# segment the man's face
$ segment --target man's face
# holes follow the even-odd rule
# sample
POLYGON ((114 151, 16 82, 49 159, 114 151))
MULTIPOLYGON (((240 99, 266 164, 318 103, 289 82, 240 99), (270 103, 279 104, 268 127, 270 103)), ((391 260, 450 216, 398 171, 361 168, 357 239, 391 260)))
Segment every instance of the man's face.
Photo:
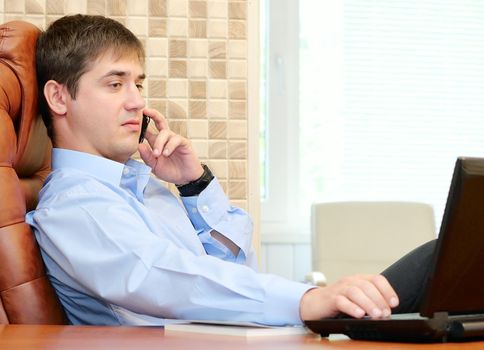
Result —
POLYGON ((100 156, 123 163, 137 150, 139 134, 141 129, 142 113, 145 103, 141 95, 142 84, 144 79, 143 68, 136 55, 114 58, 109 52, 96 60, 89 71, 80 77, 76 98, 67 97, 67 126, 71 140, 68 141, 72 149, 100 156))

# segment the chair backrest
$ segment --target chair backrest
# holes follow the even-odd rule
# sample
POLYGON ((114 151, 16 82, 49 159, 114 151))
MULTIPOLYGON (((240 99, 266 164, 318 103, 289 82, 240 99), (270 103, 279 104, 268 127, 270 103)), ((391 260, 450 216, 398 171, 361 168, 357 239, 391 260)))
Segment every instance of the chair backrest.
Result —
POLYGON ((334 202, 330 203, 319 203, 312 206, 311 218, 312 244, 312 269, 321 272, 326 276, 327 282, 333 282, 339 278, 353 274, 368 273, 379 273, 406 253, 427 241, 436 238, 434 214, 431 206, 423 203, 407 202, 334 202))
POLYGON ((50 143, 38 112, 38 102, 35 66, 35 51, 36 41, 40 30, 31 24, 21 21, 14 21, 0 25, 0 324, 25 323, 61 324, 66 322, 65 315, 52 286, 46 276, 39 249, 31 229, 25 222, 24 218, 26 211, 35 208, 39 191, 45 178, 50 170, 50 143))

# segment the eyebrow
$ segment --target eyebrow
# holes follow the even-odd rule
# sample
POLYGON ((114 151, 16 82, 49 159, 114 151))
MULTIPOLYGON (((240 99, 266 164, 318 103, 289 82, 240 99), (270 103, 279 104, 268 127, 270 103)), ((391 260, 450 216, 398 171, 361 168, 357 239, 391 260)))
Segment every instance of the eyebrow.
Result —
MULTIPOLYGON (((102 77, 98 80, 102 80, 106 78, 111 76, 115 76, 124 77, 130 75, 130 73, 126 71, 114 70, 112 70, 101 76, 102 77)), ((138 75, 137 80, 144 80, 146 77, 145 73, 138 75)))

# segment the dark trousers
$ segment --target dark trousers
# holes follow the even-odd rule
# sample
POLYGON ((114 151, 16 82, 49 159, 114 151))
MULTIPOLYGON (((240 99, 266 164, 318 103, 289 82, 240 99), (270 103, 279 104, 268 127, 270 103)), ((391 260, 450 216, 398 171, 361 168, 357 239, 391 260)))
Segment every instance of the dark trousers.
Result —
POLYGON ((430 272, 432 258, 435 247, 436 240, 432 240, 415 249, 404 256, 386 269, 382 273, 390 283, 399 297, 400 301, 400 305, 391 311, 394 313, 401 313, 418 312, 420 304, 422 301, 425 290, 424 286, 430 272))

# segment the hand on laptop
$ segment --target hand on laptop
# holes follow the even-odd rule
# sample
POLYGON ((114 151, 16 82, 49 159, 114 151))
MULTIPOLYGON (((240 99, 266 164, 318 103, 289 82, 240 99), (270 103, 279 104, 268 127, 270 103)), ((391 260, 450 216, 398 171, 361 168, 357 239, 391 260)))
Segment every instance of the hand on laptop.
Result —
POLYGON ((302 320, 315 320, 323 318, 334 317, 340 313, 344 313, 355 318, 360 318, 366 315, 372 318, 385 318, 390 316, 392 308, 398 306, 399 301, 397 295, 385 277, 381 275, 356 275, 347 277, 325 287, 320 287, 311 289, 304 294, 300 303, 300 315, 302 320))

